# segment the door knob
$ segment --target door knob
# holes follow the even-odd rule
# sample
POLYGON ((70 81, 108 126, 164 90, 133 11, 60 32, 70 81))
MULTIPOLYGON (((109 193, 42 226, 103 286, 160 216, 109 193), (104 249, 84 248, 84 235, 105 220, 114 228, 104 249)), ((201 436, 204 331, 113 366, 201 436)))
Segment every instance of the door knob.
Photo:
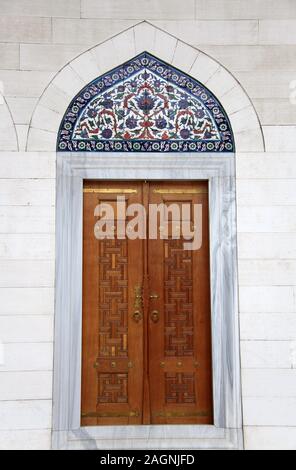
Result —
POLYGON ((136 310, 133 315, 133 319, 137 324, 142 318, 142 313, 138 310, 136 310))
POLYGON ((157 310, 153 310, 151 313, 150 317, 153 322, 156 323, 159 321, 159 312, 157 310))

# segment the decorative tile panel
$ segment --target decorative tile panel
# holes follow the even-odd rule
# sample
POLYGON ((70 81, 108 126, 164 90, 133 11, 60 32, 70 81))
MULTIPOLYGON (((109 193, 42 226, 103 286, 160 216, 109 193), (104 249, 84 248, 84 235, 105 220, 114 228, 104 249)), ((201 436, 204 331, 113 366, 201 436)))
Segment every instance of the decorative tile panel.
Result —
POLYGON ((145 52, 90 83, 73 99, 65 115, 60 127, 57 146, 58 151, 103 151, 172 152, 234 152, 234 139, 229 121, 220 103, 204 86, 189 76, 149 54, 145 52))

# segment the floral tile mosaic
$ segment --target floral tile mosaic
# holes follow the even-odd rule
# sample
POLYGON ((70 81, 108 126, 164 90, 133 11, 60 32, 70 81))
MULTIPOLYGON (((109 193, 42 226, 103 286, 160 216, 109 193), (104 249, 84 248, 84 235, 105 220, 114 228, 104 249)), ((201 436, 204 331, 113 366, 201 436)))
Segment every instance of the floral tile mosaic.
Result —
POLYGON ((229 121, 220 103, 202 84, 180 71, 145 52, 95 80, 84 88, 72 101, 64 117, 59 130, 57 147, 57 151, 99 151, 176 152, 234 152, 234 139, 229 121))

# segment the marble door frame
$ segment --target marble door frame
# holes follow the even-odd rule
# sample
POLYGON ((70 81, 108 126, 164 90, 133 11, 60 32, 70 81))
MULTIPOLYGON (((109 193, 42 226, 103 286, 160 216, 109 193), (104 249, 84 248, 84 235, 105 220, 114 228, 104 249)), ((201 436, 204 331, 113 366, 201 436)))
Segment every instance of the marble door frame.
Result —
POLYGON ((58 449, 158 449, 218 449, 238 449, 243 448, 241 398, 237 280, 236 208, 235 189, 235 154, 207 154, 189 153, 184 154, 156 153, 59 153, 57 155, 56 277, 55 331, 53 409, 53 448, 58 449), (212 342, 214 411, 214 425, 157 425, 80 427, 82 299, 82 194, 83 179, 122 180, 209 180, 211 292, 212 342))

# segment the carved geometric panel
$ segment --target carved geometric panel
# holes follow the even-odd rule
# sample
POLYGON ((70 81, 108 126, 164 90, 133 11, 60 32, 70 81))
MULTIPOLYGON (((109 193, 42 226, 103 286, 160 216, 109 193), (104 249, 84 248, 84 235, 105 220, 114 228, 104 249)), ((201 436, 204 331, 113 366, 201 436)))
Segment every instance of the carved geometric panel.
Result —
POLYGON ((193 315, 192 292, 193 288, 192 275, 192 251, 183 249, 183 245, 184 239, 169 239, 164 241, 164 252, 165 256, 164 269, 164 300, 165 322, 165 356, 193 356, 193 315))
POLYGON ((99 267, 99 306, 98 304, 100 321, 99 328, 99 357, 128 357, 127 339, 128 335, 128 265, 127 240, 107 239, 99 241, 99 247, 100 251, 98 259, 99 267))
POLYGON ((165 373, 165 399, 167 404, 176 404, 195 403, 195 393, 194 378, 195 374, 185 373, 165 373))
POLYGON ((98 385, 99 389, 98 394, 98 403, 128 403, 128 373, 98 373, 98 385))

